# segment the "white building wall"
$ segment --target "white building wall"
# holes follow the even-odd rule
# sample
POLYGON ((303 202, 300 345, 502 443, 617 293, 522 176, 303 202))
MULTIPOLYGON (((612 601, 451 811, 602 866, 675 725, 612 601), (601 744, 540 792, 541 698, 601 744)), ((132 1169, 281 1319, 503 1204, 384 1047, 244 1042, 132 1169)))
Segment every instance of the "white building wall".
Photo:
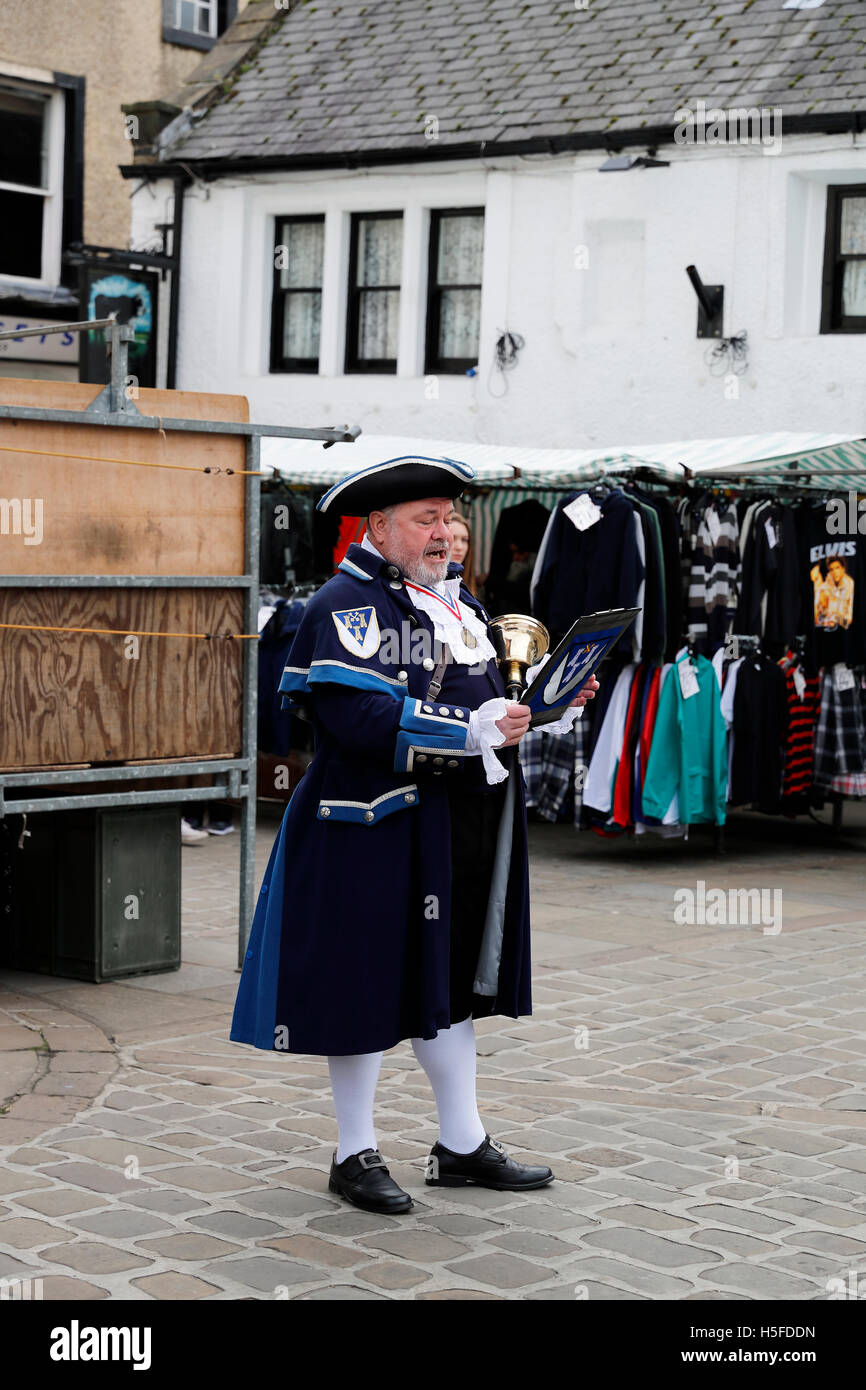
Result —
MULTIPOLYGON (((370 433, 551 446, 600 446, 784 430, 866 431, 866 336, 819 334, 827 184, 866 182, 866 142, 844 137, 786 137, 778 155, 758 147, 670 147, 658 152, 671 166, 601 174, 601 154, 489 161, 489 167, 465 164, 224 180, 188 190, 185 210, 178 386, 245 393, 258 420, 309 425, 356 423, 370 433), (486 206, 480 361, 477 377, 424 378, 423 361, 427 232, 431 207, 486 206), (405 212, 400 352, 397 375, 343 374, 349 214, 396 208, 405 212), (327 215, 320 374, 269 374, 268 355, 275 217, 295 212, 327 215), (743 376, 713 375, 704 359, 710 344, 696 337, 697 303, 684 271, 693 262, 706 282, 725 286, 725 334, 747 330, 749 368, 743 376), (526 341, 515 369, 503 376, 492 364, 496 337, 506 328, 526 341)), ((167 182, 133 197, 133 245, 162 219, 167 182)))

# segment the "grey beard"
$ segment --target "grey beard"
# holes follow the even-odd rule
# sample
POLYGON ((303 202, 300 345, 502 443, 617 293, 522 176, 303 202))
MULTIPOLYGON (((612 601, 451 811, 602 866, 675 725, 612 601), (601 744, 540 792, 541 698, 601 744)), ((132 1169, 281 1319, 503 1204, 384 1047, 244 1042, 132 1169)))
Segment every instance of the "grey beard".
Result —
POLYGON ((412 582, 430 587, 447 578, 448 559, 437 563, 421 560, 417 562, 409 562, 397 547, 390 546, 389 559, 400 567, 403 572, 412 582))
POLYGON ((406 571, 409 579, 416 583, 429 587, 447 578, 448 559, 446 561, 434 564, 428 564, 421 562, 411 570, 406 571))

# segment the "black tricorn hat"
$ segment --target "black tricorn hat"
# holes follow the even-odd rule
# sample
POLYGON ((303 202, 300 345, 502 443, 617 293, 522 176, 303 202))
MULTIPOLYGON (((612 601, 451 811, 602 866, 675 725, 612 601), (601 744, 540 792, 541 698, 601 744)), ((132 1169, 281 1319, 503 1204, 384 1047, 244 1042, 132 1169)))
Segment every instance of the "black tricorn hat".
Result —
POLYGON ((455 500, 461 496, 466 486, 475 476, 475 471, 467 464, 448 458, 432 458, 410 455, 371 465, 348 476, 330 488, 317 503, 317 510, 345 516, 363 517, 374 511, 399 503, 415 501, 430 497, 447 497, 455 500))

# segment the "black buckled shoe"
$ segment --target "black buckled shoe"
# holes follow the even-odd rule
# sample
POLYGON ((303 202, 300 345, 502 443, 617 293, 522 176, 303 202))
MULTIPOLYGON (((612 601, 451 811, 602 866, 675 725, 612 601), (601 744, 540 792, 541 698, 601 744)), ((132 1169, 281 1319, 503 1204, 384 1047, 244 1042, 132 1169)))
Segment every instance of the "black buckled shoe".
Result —
POLYGON ((452 1186, 477 1185, 503 1191, 532 1190, 546 1186, 554 1180, 554 1175, 549 1167, 524 1165, 510 1158, 501 1144, 487 1135, 481 1145, 470 1154, 454 1153, 438 1142, 434 1144, 427 1161, 426 1186, 452 1186))
POLYGON ((413 1205, 412 1197, 400 1188, 390 1176, 389 1171, 377 1150, 368 1148, 337 1163, 335 1151, 330 1170, 329 1190, 338 1194, 354 1205, 366 1211, 388 1214, 398 1214, 410 1210, 413 1205))

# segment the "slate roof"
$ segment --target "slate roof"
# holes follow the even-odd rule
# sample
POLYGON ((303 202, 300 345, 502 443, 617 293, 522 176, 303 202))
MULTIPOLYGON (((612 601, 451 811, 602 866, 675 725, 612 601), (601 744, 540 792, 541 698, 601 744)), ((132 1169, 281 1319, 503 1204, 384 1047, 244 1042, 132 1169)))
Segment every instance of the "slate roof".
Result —
POLYGON ((784 122, 866 110, 866 4, 861 0, 826 0, 818 9, 786 9, 780 0, 590 0, 584 11, 572 0, 299 0, 226 86, 204 116, 163 151, 163 159, 331 163, 343 156, 423 159, 467 151, 485 141, 487 155, 543 137, 591 145, 630 132, 673 129, 676 110, 703 97, 709 107, 781 107, 784 122), (438 118, 438 141, 425 139, 425 117, 438 118))

